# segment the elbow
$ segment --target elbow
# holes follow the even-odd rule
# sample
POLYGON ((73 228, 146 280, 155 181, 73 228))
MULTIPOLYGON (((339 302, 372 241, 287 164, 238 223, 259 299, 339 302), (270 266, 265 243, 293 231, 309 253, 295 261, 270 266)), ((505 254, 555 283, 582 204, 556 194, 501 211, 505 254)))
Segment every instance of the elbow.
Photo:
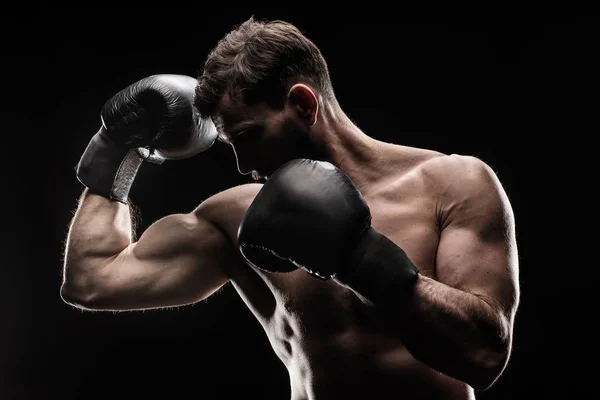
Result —
POLYGON ((59 294, 63 302, 74 307, 84 310, 97 310, 98 308, 100 296, 100 286, 94 283, 95 280, 88 276, 69 273, 70 274, 66 274, 61 285, 59 294))
POLYGON ((479 391, 485 391, 491 388, 496 382, 500 376, 503 368, 493 367, 495 368, 482 368, 470 379, 466 383, 470 385, 474 390, 479 391))
POLYGON ((505 346, 502 350, 496 349, 485 349, 478 352, 478 353, 471 361, 473 372, 465 382, 478 391, 485 391, 491 388, 499 378, 503 372, 508 362, 510 351, 509 346, 505 346))
POLYGON ((63 283, 60 289, 60 296, 63 302, 74 307, 85 310, 93 310, 94 297, 91 293, 83 291, 70 285, 63 283))
POLYGON ((478 346, 472 349, 467 361, 472 367, 474 372, 469 383, 476 390, 481 391, 485 391, 491 388, 501 376, 507 365, 510 357, 512 345, 512 327, 507 318, 499 316, 496 324, 485 325, 480 327, 481 331, 487 333, 482 336, 478 346))

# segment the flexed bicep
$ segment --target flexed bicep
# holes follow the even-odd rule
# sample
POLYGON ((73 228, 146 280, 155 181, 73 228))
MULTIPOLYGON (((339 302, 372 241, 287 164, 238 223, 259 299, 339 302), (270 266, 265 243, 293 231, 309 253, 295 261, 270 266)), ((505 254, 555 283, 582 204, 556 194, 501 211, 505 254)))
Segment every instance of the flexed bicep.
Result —
POLYGON ((170 215, 159 220, 150 226, 141 236, 138 241, 130 244, 124 250, 105 262, 88 266, 88 273, 83 283, 84 289, 67 292, 66 301, 81 308, 97 310, 134 310, 184 305, 196 302, 206 298, 216 291, 228 281, 227 265, 240 261, 230 241, 210 222, 204 219, 196 213, 170 215), (69 292, 83 294, 69 296, 69 292))

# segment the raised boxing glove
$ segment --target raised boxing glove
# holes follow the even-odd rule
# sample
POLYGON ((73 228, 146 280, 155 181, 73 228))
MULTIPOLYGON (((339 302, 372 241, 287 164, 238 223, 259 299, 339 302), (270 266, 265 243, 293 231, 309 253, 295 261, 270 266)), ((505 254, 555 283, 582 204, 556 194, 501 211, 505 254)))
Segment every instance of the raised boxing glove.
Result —
POLYGON ((197 80, 189 76, 170 74, 161 74, 143 78, 117 93, 103 105, 101 112, 101 127, 88 144, 75 169, 78 180, 92 192, 126 204, 133 181, 142 162, 146 161, 160 164, 166 160, 189 158, 210 148, 217 138, 216 128, 210 119, 201 118, 194 105, 194 94, 197 80))

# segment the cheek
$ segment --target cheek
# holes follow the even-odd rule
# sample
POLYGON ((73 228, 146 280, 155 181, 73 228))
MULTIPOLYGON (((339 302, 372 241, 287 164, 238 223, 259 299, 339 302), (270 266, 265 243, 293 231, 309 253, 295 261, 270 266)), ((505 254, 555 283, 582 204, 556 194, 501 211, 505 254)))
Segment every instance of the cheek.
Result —
POLYGON ((296 146, 297 138, 297 132, 287 129, 264 137, 262 143, 261 150, 268 152, 270 157, 273 158, 287 157, 291 151, 293 152, 296 146))
POLYGON ((263 162, 270 164, 280 164, 294 158, 302 157, 305 153, 306 143, 308 135, 292 120, 287 118, 281 118, 271 123, 263 133, 260 145, 260 156, 263 162))
POLYGON ((285 119, 279 122, 279 124, 275 125, 271 131, 271 135, 269 135, 273 142, 278 144, 283 147, 294 147, 296 143, 300 142, 302 138, 306 136, 306 132, 303 132, 299 126, 292 121, 285 119))

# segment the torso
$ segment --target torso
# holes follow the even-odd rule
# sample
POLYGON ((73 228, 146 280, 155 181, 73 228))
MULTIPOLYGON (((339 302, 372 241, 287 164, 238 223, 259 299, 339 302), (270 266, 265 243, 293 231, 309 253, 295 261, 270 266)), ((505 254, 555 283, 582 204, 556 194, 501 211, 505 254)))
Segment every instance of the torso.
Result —
MULTIPOLYGON (((434 371, 412 357, 398 338, 383 327, 373 312, 354 293, 332 281, 320 281, 301 270, 272 275, 241 264, 230 271, 232 284, 264 328, 275 352, 287 368, 290 375, 292 400, 363 399, 475 399, 472 389, 463 383, 434 371)), ((427 166, 432 160, 447 156, 426 150, 398 148, 398 152, 411 152, 409 157, 402 153, 403 164, 394 165, 396 147, 390 145, 385 154, 391 159, 383 171, 392 171, 360 188, 371 210, 373 227, 399 245, 419 268, 421 274, 435 278, 435 259, 440 229, 435 179, 429 173, 427 166)), ((238 213, 231 219, 232 213, 225 229, 233 236, 242 214, 238 213)), ((252 184, 253 188, 241 189, 251 195, 261 187, 252 184)))

